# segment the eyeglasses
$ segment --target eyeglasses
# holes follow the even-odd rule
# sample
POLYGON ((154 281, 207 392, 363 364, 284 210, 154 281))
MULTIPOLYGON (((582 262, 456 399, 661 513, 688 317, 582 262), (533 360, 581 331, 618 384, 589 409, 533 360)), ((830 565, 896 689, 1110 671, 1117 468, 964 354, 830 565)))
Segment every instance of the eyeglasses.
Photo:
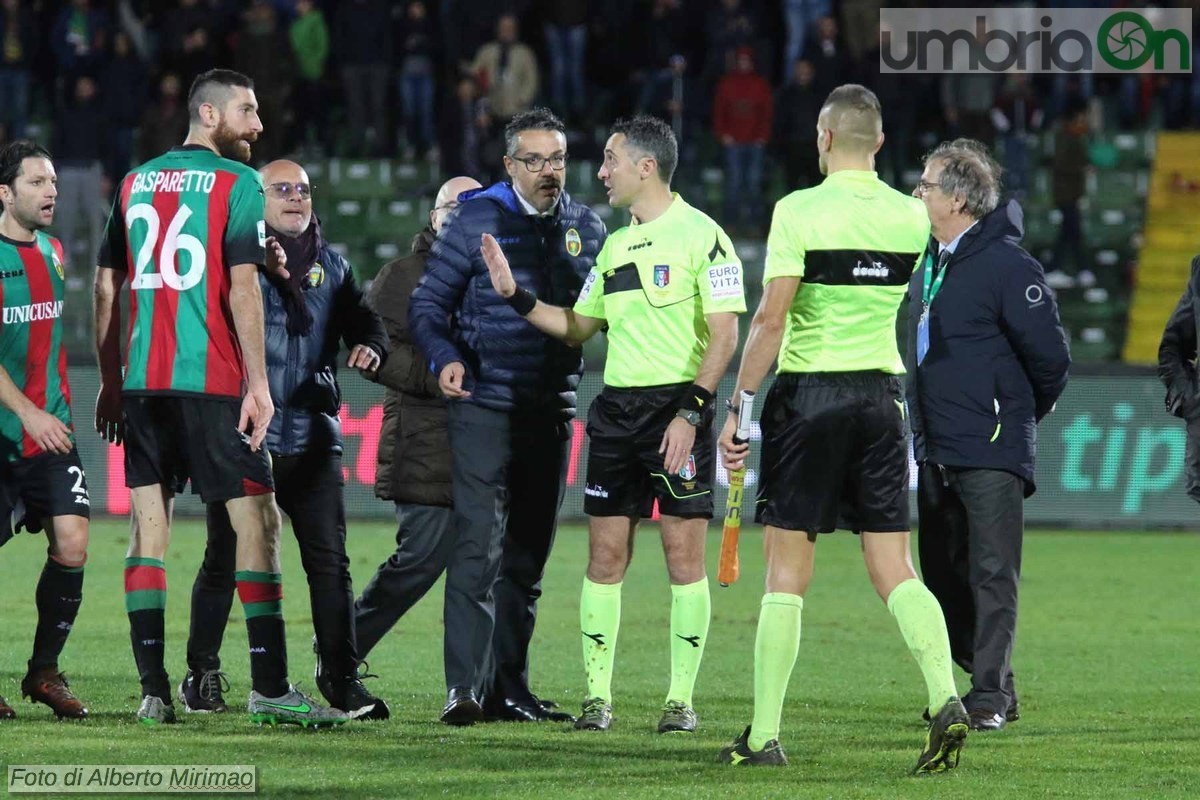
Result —
POLYGON ((448 213, 458 207, 459 203, 456 201, 451 201, 434 207, 433 212, 444 211, 448 213))
POLYGON ((940 182, 930 182, 923 180, 919 180, 913 192, 914 196, 919 196, 923 195, 933 188, 940 188, 940 182))
POLYGON ((535 155, 524 157, 511 156, 512 160, 520 162, 524 164, 529 172, 537 173, 542 171, 546 163, 549 163, 552 169, 557 171, 564 169, 567 161, 567 155, 553 155, 547 158, 535 155))
POLYGON ((284 199, 290 198, 294 193, 301 199, 310 199, 314 187, 309 184, 298 182, 294 183, 284 182, 272 183, 266 187, 273 196, 284 199))

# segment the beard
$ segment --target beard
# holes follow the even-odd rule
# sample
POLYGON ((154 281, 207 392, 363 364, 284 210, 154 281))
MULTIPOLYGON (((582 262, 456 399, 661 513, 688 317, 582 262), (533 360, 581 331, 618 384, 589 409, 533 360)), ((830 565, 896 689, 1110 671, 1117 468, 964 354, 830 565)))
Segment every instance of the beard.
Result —
POLYGON ((256 141, 257 137, 256 133, 237 134, 221 120, 212 136, 213 142, 221 156, 233 160, 244 162, 249 162, 251 155, 251 142, 256 141))

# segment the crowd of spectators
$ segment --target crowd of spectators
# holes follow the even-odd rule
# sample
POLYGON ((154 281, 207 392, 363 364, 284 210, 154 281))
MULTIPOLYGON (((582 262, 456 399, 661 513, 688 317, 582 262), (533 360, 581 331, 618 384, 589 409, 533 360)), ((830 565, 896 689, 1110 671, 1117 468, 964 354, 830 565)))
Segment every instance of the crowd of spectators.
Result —
MULTIPOLYGON (((724 167, 729 188, 723 221, 737 231, 763 226, 765 162, 779 164, 789 190, 815 183, 815 112, 832 87, 853 80, 875 89, 883 105, 888 143, 879 159, 882 176, 896 185, 935 140, 960 134, 1003 145, 1010 187, 1019 191, 1028 168, 1027 134, 1059 124, 1095 97, 1107 97, 1119 127, 1188 127, 1200 122, 1200 83, 1191 76, 894 75, 879 71, 879 0, 314 0, 0 0, 0 125, 5 139, 25 134, 32 120, 81 197, 106 195, 131 163, 154 156, 183 137, 186 125, 185 93, 194 74, 215 66, 228 66, 253 76, 266 129, 255 149, 256 163, 284 155, 427 158, 445 173, 494 178, 503 144, 498 132, 512 115, 541 102, 569 121, 572 155, 593 155, 612 119, 641 110, 669 120, 681 141, 681 165, 686 175, 708 165, 724 167)), ((91 230, 90 213, 103 205, 83 203, 68 228, 91 230)))

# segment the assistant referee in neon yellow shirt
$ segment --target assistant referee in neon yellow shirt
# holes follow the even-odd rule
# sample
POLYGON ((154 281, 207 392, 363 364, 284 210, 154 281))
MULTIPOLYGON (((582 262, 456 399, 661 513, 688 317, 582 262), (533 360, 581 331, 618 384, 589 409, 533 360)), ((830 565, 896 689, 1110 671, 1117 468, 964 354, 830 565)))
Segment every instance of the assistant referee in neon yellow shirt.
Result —
POLYGON ((662 120, 641 116, 614 124, 598 176, 606 185, 611 206, 630 209, 636 223, 610 234, 572 310, 545 304, 515 284, 496 239, 484 234, 482 248, 496 290, 542 332, 579 345, 607 324, 609 343, 603 390, 590 407, 588 421, 589 447, 584 508, 589 517, 590 558, 581 600, 581 628, 588 693, 576 728, 607 731, 612 719, 612 674, 621 609, 621 583, 630 560, 634 530, 656 497, 660 509, 662 539, 673 597, 671 616, 671 682, 657 730, 694 732, 697 721, 691 698, 709 627, 710 603, 704 556, 707 524, 713 513, 712 487, 715 478, 714 393, 737 347, 737 315, 746 310, 742 266, 727 235, 716 223, 669 190, 677 159, 677 143, 670 127, 662 120))
MULTIPOLYGON (((790 194, 778 202, 769 234, 764 293, 745 346, 734 396, 757 389, 778 357, 778 373, 764 403, 760 420, 763 444, 756 520, 763 523, 767 573, 755 647, 753 723, 720 755, 723 762, 738 765, 786 765, 778 739, 783 701, 799 647, 803 598, 811 579, 818 535, 846 527, 859 534, 870 580, 890 610, 925 678, 932 723, 915 771, 941 771, 956 766, 968 719, 955 689, 945 620, 937 600, 916 576, 910 556, 909 480, 903 395, 898 375, 904 372, 894 335, 897 310, 930 232, 923 204, 885 185, 874 172, 874 156, 883 142, 881 111, 876 95, 860 85, 842 85, 829 95, 816 121, 820 169, 827 178, 818 186, 790 194)), ((732 409, 719 439, 727 469, 740 468, 749 447, 732 443, 738 417, 732 409)))

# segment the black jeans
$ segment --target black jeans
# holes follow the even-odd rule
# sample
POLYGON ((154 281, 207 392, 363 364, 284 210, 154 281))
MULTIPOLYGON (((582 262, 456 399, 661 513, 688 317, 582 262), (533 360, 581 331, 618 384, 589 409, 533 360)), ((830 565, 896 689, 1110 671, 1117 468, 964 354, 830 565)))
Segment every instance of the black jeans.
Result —
POLYGON ((542 577, 554 538, 564 490, 571 425, 541 416, 520 416, 460 402, 450 405, 449 430, 453 461, 454 522, 456 543, 446 576, 445 626, 459 635, 445 638, 445 658, 448 687, 470 687, 490 698, 532 702, 528 681, 528 651, 534 628, 542 577))
MULTIPOLYGON (((295 456, 277 456, 272 460, 277 503, 291 521, 309 586, 312 615, 323 670, 336 680, 354 676, 358 663, 353 608, 353 593, 346 547, 346 532, 341 455, 327 452, 310 452, 295 456)), ((195 671, 219 668, 219 652, 235 588, 236 537, 223 503, 207 506, 208 537, 204 559, 195 581, 187 653, 188 668, 195 671)))
POLYGON ((919 524, 918 550, 923 580, 944 609, 953 660, 972 675, 972 689, 966 700, 969 709, 988 710, 1003 716, 1016 698, 1011 662, 1017 619, 1017 597, 1022 553, 1024 479, 1002 470, 943 468, 928 463, 920 468, 918 490, 919 524))

